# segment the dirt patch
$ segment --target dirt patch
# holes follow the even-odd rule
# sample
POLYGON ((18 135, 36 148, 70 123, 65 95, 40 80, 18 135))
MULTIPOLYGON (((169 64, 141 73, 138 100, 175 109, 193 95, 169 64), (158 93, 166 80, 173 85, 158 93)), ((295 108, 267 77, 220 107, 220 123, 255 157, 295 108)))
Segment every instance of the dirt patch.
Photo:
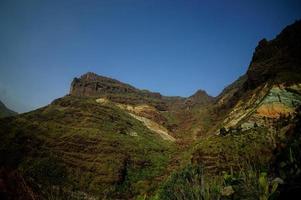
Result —
POLYGON ((175 141, 175 138, 170 135, 169 134, 166 128, 162 126, 151 120, 144 117, 139 116, 132 113, 130 113, 131 116, 140 121, 144 123, 145 126, 154 132, 159 134, 164 140, 175 141))
POLYGON ((261 105, 257 110, 258 115, 261 116, 272 118, 277 118, 281 115, 288 115, 288 114, 293 112, 294 110, 291 108, 290 108, 279 102, 271 102, 273 103, 265 104, 261 105))

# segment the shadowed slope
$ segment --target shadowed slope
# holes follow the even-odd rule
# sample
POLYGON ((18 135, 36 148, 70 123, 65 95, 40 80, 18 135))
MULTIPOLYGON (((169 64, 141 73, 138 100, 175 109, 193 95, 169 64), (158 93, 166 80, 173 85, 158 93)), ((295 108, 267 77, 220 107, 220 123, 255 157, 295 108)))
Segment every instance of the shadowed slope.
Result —
POLYGON ((17 115, 17 113, 9 109, 0 101, 0 118, 3 117, 7 117, 17 115))

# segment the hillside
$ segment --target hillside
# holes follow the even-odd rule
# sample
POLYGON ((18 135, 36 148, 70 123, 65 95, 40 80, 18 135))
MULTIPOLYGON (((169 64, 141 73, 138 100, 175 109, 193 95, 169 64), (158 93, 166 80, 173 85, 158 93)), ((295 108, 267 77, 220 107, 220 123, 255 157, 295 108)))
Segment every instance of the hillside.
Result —
POLYGON ((300 193, 301 185, 301 150, 300 114, 301 108, 301 21, 297 21, 283 30, 276 38, 270 41, 261 40, 255 50, 247 72, 227 87, 216 97, 212 97, 203 90, 199 90, 189 97, 167 97, 155 92, 139 89, 117 80, 89 72, 72 81, 69 94, 42 108, 12 117, 0 119, 0 192, 10 199, 228 199, 285 199, 287 194, 300 193))
POLYGON ((6 104, 3 104, 0 100, 0 118, 3 117, 7 117, 16 115, 17 113, 9 109, 4 105, 6 104))
POLYGON ((224 89, 222 93, 217 97, 215 103, 208 106, 214 119, 209 130, 210 134, 197 141, 193 147, 191 160, 190 164, 172 176, 170 180, 166 182, 164 188, 160 194, 164 199, 179 199, 186 198, 197 199, 196 195, 208 199, 278 199, 286 199, 295 195, 299 195, 301 190, 300 171, 300 133, 301 79, 300 75, 301 65, 300 59, 301 45, 300 37, 301 33, 301 21, 297 21, 283 30, 276 38, 270 41, 261 40, 256 48, 251 62, 247 72, 232 84, 224 89), (183 192, 179 193, 176 188, 186 188, 183 192))

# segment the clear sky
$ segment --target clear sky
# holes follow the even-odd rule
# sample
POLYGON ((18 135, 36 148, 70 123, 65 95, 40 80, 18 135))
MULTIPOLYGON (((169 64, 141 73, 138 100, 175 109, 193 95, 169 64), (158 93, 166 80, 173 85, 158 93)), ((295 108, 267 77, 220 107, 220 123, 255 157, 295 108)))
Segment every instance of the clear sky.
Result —
POLYGON ((49 104, 53 100, 68 93, 72 79, 88 71, 92 71, 101 75, 108 76, 133 85, 139 88, 157 91, 165 95, 190 96, 198 89, 205 89, 210 95, 217 96, 223 88, 245 73, 251 59, 253 51, 259 40, 263 38, 272 39, 287 25, 301 18, 301 0, 295 0, 179 0, 39 0, 0 0, 0 99, 11 108, 19 112, 23 112, 49 104))

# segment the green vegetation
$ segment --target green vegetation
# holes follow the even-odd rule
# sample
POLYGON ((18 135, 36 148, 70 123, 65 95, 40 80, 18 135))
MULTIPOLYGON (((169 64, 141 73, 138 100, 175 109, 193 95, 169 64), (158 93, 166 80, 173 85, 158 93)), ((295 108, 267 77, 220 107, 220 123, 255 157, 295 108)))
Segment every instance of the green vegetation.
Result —
POLYGON ((165 97, 160 94, 138 89, 122 82, 95 74, 91 72, 73 80, 70 95, 56 100, 49 105, 31 112, 11 117, 1 118, 4 109, 6 116, 10 112, 0 103, 0 193, 12 197, 28 199, 45 199, 49 200, 74 199, 93 199, 184 200, 259 200, 290 199, 292 195, 300 196, 301 186, 301 112, 300 39, 300 21, 288 27, 272 41, 262 40, 255 50, 248 72, 230 85, 217 98, 209 97, 205 91, 200 90, 188 98, 174 97, 165 97), (162 133, 177 140, 164 140, 162 133))
POLYGON ((203 168, 199 165, 189 165, 181 171, 174 174, 164 184, 154 198, 167 200, 172 199, 198 199, 203 200, 220 199, 224 200, 229 199, 240 200, 238 199, 257 200, 272 199, 276 197, 278 193, 277 192, 278 183, 275 181, 269 181, 265 172, 261 173, 253 169, 248 169, 237 172, 223 172, 223 175, 219 176, 209 176, 203 173, 203 168))
MULTIPOLYGON (((239 127, 222 128, 220 135, 205 135, 189 146, 177 146, 170 142, 162 140, 160 136, 150 131, 139 121, 133 118, 129 114, 112 103, 100 104, 96 102, 94 98, 79 98, 66 96, 41 109, 11 119, 7 118, 1 120, 0 138, 2 142, 0 150, 1 157, 0 161, 2 166, 18 170, 37 194, 46 199, 61 199, 64 195, 71 199, 80 199, 99 198, 116 199, 120 198, 129 199, 133 198, 144 199, 273 199, 279 196, 279 192, 284 188, 275 178, 286 181, 300 175, 300 164, 298 159, 300 150, 298 137, 288 138, 286 134, 292 124, 297 124, 297 120, 290 116, 282 116, 272 124, 277 132, 272 134, 268 128, 257 125, 250 129, 244 131, 239 127), (275 154, 274 147, 280 144, 287 147, 275 154), (273 165, 275 158, 280 165, 273 165)), ((175 124, 181 122, 181 117, 166 111, 163 116, 167 119, 167 124, 175 124)), ((198 117, 204 110, 197 111, 195 108, 190 111, 198 117)), ((190 121, 190 128, 199 121, 190 121)), ((181 138, 189 138, 189 135, 181 138)))
POLYGON ((18 116, 12 120, 8 119, 1 120, 0 137, 1 141, 1 166, 6 166, 20 170, 29 183, 34 183, 40 187, 33 187, 39 192, 45 194, 55 194, 59 191, 49 191, 48 185, 57 185, 61 190, 69 193, 72 191, 83 192, 90 196, 95 196, 111 198, 120 198, 119 195, 128 198, 142 194, 151 193, 156 187, 155 176, 161 179, 167 176, 164 172, 172 154, 173 144, 163 140, 157 135, 151 132, 141 123, 114 105, 100 105, 91 98, 76 98, 68 96, 57 100, 48 106, 32 112, 18 116), (138 136, 132 136, 130 132, 136 132, 138 136))

